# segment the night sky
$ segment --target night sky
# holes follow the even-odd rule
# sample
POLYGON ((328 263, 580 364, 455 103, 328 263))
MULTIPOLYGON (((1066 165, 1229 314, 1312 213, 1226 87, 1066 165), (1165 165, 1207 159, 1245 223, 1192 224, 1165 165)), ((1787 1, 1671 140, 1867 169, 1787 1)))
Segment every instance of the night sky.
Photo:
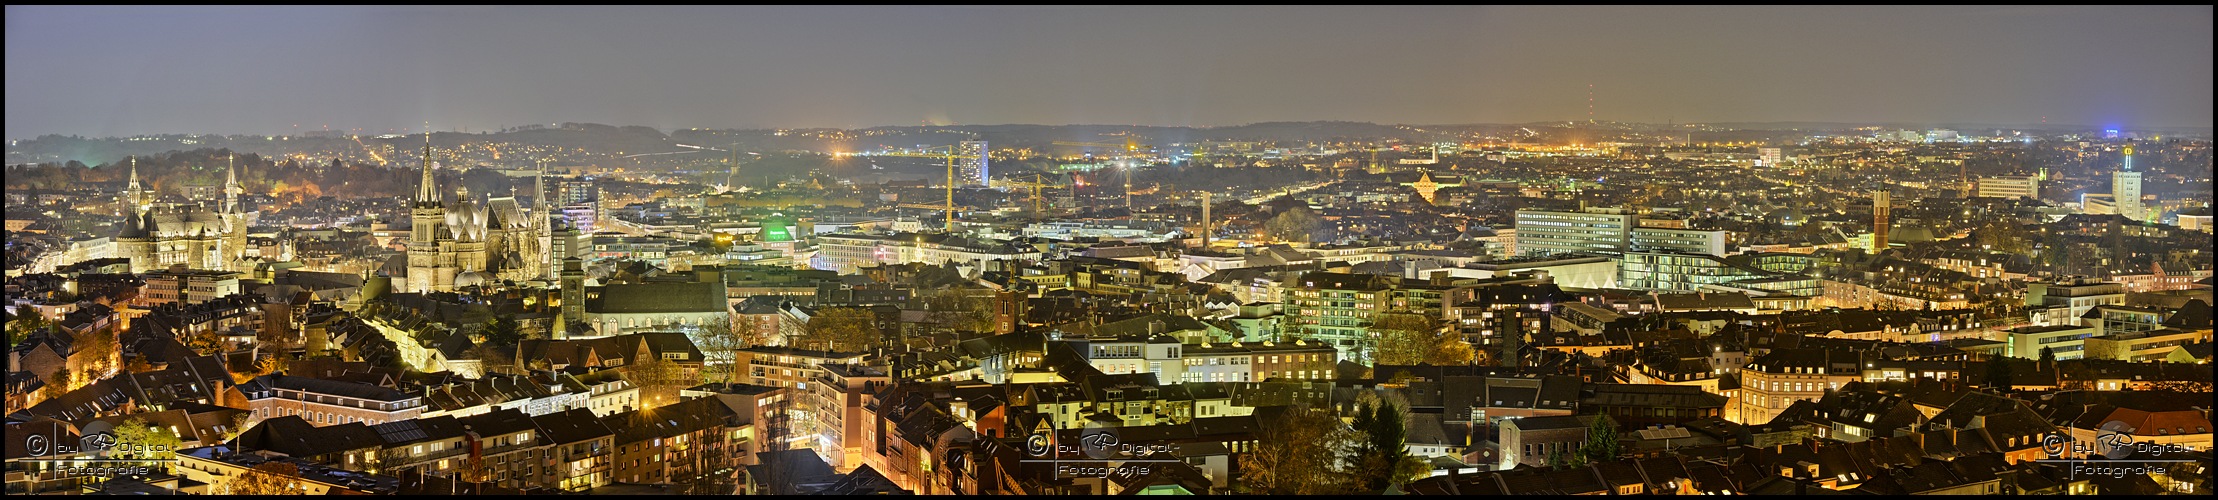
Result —
POLYGON ((922 124, 1125 124, 1211 126, 1270 121, 1345 120, 1411 124, 1500 123, 1585 119, 1591 84, 1597 119, 1656 123, 1798 121, 1924 123, 2077 124, 2127 128, 2212 126, 2213 7, 672 7, 8 7, 6 11, 6 138, 21 139, 51 133, 109 136, 155 133, 287 133, 328 127, 378 133, 410 127, 477 130, 567 121, 660 127, 857 127, 922 124))

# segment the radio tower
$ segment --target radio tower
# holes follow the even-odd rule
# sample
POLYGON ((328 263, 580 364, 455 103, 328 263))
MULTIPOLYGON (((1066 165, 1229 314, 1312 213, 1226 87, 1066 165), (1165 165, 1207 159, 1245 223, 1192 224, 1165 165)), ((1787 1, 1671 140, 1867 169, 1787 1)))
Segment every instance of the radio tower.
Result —
POLYGON ((730 170, 726 183, 726 192, 736 191, 738 187, 738 177, 739 169, 738 152, 735 143, 732 147, 731 153, 730 170))
POLYGON ((1594 85, 1590 83, 1588 91, 1588 107, 1589 123, 1591 124, 1595 123, 1594 102, 1594 85))

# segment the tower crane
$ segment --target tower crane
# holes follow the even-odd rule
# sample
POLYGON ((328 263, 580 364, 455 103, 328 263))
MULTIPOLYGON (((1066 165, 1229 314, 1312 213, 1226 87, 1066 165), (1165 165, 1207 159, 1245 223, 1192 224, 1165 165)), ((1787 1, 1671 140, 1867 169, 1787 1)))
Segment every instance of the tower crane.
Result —
MULTIPOLYGON (((969 156, 956 153, 957 145, 926 147, 919 153, 900 152, 870 153, 870 155, 881 156, 935 158, 944 158, 947 162, 946 202, 942 205, 900 204, 896 206, 911 208, 944 209, 946 214, 945 231, 952 234, 955 229, 955 212, 958 208, 969 209, 971 207, 960 207, 954 204, 953 195, 956 183, 956 159, 969 156), (937 149, 947 149, 947 154, 937 154, 928 152, 937 149)), ((986 153, 981 151, 981 155, 986 153)))
POLYGON ((1033 213, 1043 215, 1041 190, 1045 188, 1068 188, 1069 184, 1044 183, 1040 174, 1035 173, 1034 178, 1031 182, 1008 180, 995 181, 995 184, 1002 186, 1029 188, 1033 205, 1033 213))
POLYGON ((1122 147, 1126 154, 1127 159, 1122 167, 1125 173, 1125 181, 1124 186, 1126 207, 1129 213, 1132 207, 1132 197, 1134 193, 1132 185, 1132 173, 1135 167, 1128 158, 1137 154, 1138 145, 1136 141, 1129 140, 1121 145, 1104 143, 1070 142, 1056 141, 1056 145, 1091 147, 1107 147, 1111 148, 1122 147))

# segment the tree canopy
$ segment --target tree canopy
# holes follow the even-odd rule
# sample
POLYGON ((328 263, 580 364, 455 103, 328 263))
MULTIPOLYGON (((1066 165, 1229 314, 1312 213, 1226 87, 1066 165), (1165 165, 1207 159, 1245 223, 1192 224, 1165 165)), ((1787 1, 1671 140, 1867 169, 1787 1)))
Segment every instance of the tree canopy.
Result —
POLYGON ((1586 443, 1579 451, 1579 458, 1581 463, 1596 463, 1615 460, 1621 451, 1617 426, 1613 420, 1606 416, 1596 417, 1588 430, 1586 443))
POLYGON ((993 330, 994 319, 989 296, 983 294, 988 292, 981 290, 957 288, 949 288, 936 291, 926 296, 926 303, 934 320, 959 332, 973 333, 993 330))
POLYGON ((2012 368, 2005 359, 1995 358, 1987 361, 1987 367, 1984 378, 1989 386, 2001 390, 2008 390, 2012 385, 2012 368))
POLYGON ((1282 240, 1306 243, 1328 238, 1319 238, 1325 230, 1325 221, 1312 210, 1306 207, 1295 207, 1279 213, 1266 221, 1264 225, 1265 232, 1272 237, 1282 240))
POLYGON ((804 337, 794 344, 798 347, 841 352, 860 352, 876 347, 882 339, 882 335, 876 324, 877 316, 868 309, 845 307, 833 307, 818 310, 807 322, 804 337))
POLYGON ((258 465, 233 478, 226 486, 231 495, 301 495, 306 493, 297 466, 282 461, 269 461, 258 465))
POLYGON ((1372 328, 1379 333, 1377 363, 1393 365, 1431 364, 1436 365, 1462 365, 1470 363, 1476 355, 1471 346, 1452 330, 1442 328, 1438 320, 1430 316, 1411 313, 1385 313, 1379 315, 1372 328))
POLYGON ((482 343, 498 346, 514 346, 525 340, 525 336, 521 331, 519 323, 513 316, 505 315, 495 315, 481 332, 482 343))
MULTIPOLYGON (((127 449, 139 452, 121 458, 131 459, 166 460, 174 458, 174 450, 181 449, 182 439, 175 433, 168 429, 149 425, 140 417, 131 417, 119 424, 114 430, 117 444, 132 445, 127 449)), ((154 462, 165 469, 173 462, 154 462)), ((113 454, 109 458, 119 458, 113 454)))
POLYGON ((1362 491, 1378 491, 1395 484, 1402 484, 1421 477, 1429 471, 1429 466, 1423 460, 1408 453, 1406 446, 1407 432, 1405 414, 1401 408, 1392 402, 1382 402, 1374 407, 1368 400, 1359 404, 1352 426, 1358 436, 1355 447, 1346 462, 1356 468, 1351 473, 1361 485, 1362 491))
POLYGON ((22 342, 31 333, 51 326, 52 322, 47 320, 42 314, 29 313, 17 317, 6 325, 7 343, 10 348, 22 342))

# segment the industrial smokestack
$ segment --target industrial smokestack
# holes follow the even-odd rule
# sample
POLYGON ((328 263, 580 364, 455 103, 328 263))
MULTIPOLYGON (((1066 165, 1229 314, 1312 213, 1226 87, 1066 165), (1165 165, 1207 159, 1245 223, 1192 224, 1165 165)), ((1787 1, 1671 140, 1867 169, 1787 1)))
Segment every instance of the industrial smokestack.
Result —
POLYGON ((1212 219, 1211 214, 1211 193, 1207 191, 1201 192, 1202 200, 1202 224, 1201 247, 1206 250, 1209 246, 1212 219))

